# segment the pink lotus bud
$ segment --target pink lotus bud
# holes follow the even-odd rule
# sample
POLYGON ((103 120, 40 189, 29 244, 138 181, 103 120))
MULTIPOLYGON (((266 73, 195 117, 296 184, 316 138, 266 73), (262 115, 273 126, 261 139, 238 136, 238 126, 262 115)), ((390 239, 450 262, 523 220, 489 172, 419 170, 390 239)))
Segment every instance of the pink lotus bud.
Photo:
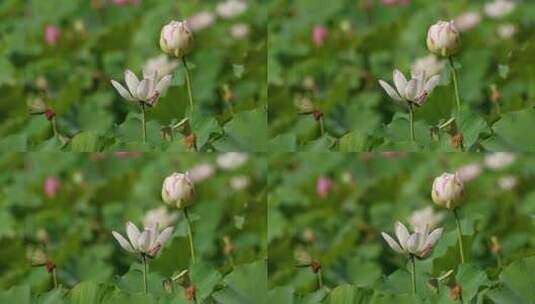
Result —
POLYGON ((328 35, 328 30, 324 27, 320 25, 315 25, 312 32, 312 40, 314 44, 318 47, 322 47, 323 46, 328 35))
POLYGON ((435 203, 440 206, 445 207, 449 209, 453 209, 457 207, 463 195, 464 191, 464 184, 462 180, 457 173, 453 174, 447 173, 443 173, 442 175, 436 178, 433 183, 432 190, 432 198, 435 203))
POLYGON ((193 47, 193 35, 191 31, 185 22, 172 21, 161 29, 160 40, 160 46, 163 51, 168 54, 180 58, 186 55, 190 52, 193 47))
POLYGON ((330 179, 323 176, 320 176, 317 181, 316 188, 317 193, 320 198, 326 198, 331 190, 332 190, 333 184, 331 180, 330 179))
POLYGON ((455 21, 444 22, 446 21, 439 21, 430 27, 428 31, 427 38, 427 46, 429 51, 437 55, 446 57, 450 56, 454 54, 459 50, 460 46, 460 34, 454 22, 455 21))
POLYGON ((56 196, 60 189, 60 183, 58 179, 50 176, 45 179, 44 186, 44 192, 47 197, 51 199, 56 197, 56 196))
POLYGON ((56 45, 61 36, 61 31, 58 27, 50 25, 46 27, 45 32, 45 42, 48 44, 46 45, 52 46, 56 45))

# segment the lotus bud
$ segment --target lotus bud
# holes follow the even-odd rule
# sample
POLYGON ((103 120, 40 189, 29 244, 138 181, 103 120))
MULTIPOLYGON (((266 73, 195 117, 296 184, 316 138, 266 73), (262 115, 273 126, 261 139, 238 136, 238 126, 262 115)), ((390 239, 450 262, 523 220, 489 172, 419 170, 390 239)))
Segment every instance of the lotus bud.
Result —
POLYGON ((166 178, 164 181, 162 189, 162 198, 165 203, 176 207, 180 209, 184 208, 192 204, 192 198, 194 190, 194 186, 187 172, 185 174, 179 173, 174 173, 166 178))
POLYGON ((191 50, 193 46, 193 36, 191 31, 185 22, 173 21, 163 27, 161 31, 160 38, 160 46, 163 51, 168 54, 179 58, 183 57, 188 54, 191 50))
POLYGON ((460 44, 460 33, 453 21, 446 22, 444 21, 440 21, 430 27, 428 31, 427 38, 427 46, 429 51, 437 55, 447 57, 455 54, 459 50, 460 44))
POLYGON ((447 173, 443 173, 442 175, 436 178, 433 183, 432 192, 432 198, 435 203, 440 206, 445 207, 449 209, 453 209, 458 206, 463 195, 464 189, 464 184, 462 180, 457 173, 453 174, 447 173))

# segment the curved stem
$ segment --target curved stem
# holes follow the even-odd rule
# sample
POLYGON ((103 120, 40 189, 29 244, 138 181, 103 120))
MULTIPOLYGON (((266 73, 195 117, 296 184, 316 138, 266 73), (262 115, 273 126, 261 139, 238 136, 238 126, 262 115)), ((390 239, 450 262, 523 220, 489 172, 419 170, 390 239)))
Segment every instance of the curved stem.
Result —
POLYGON ((411 266, 411 275, 412 287, 412 291, 415 295, 416 293, 416 265, 414 255, 411 254, 409 258, 410 258, 411 266))
POLYGON ((414 114, 413 105, 409 102, 408 101, 409 111, 409 115, 410 131, 411 141, 415 141, 415 137, 414 120, 414 114))
POLYGON ((458 88, 458 84, 457 73, 454 64, 453 58, 451 55, 449 58, 448 56, 450 66, 452 71, 452 75, 453 79, 454 89, 456 100, 457 113, 460 113, 461 107, 460 97, 458 88))
POLYGON ((190 71, 186 61, 185 56, 184 57, 183 55, 182 60, 186 73, 186 82, 188 93, 189 99, 190 111, 193 112, 193 97, 192 93, 191 80, 190 71))
POLYGON ((142 112, 142 137, 143 143, 146 143, 146 114, 145 105, 141 101, 140 104, 142 112))
POLYGON ((464 257, 464 251, 463 247, 462 234, 460 222, 457 211, 456 209, 453 209, 453 212, 455 217, 457 229, 457 232, 459 247, 460 254, 461 264, 463 264, 465 260, 464 257))
POLYGON ((145 255, 142 255, 142 258, 144 266, 143 276, 144 286, 144 293, 147 294, 148 292, 148 283, 147 279, 148 271, 148 265, 147 259, 145 255))
POLYGON ((195 252, 193 242, 193 238, 191 224, 190 217, 189 219, 188 207, 187 207, 185 208, 184 209, 184 214, 187 222, 188 234, 189 242, 190 246, 191 256, 193 264, 195 264, 195 252))

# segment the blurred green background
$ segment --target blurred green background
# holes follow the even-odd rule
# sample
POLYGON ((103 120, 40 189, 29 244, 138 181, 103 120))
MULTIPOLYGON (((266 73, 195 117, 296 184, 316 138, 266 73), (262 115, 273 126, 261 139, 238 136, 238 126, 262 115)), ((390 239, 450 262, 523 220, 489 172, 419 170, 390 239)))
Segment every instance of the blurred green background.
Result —
POLYGON ((522 131, 534 128, 535 114, 532 108, 535 98, 534 37, 535 1, 513 1, 516 5, 512 11, 499 17, 491 18, 485 12, 485 5, 492 4, 493 0, 465 1, 461 0, 445 1, 411 0, 409 4, 388 6, 379 0, 337 1, 307 0, 276 0, 270 6, 268 65, 270 149, 274 151, 367 151, 371 150, 448 151, 460 150, 452 143, 452 136, 459 132, 464 136, 466 150, 515 151, 535 151, 535 137, 522 131), (459 76, 461 101, 465 105, 456 130, 443 130, 437 133, 441 138, 432 138, 430 134, 436 126, 448 119, 455 104, 448 66, 443 69, 441 82, 424 106, 415 110, 417 144, 409 142, 407 109, 394 103, 377 83, 380 78, 392 83, 392 72, 396 67, 408 76, 412 65, 429 54, 425 41, 428 28, 439 20, 455 20, 466 13, 476 14, 480 20, 461 33, 462 48, 456 58, 459 76), (321 137, 319 125, 310 114, 303 114, 303 103, 324 113, 326 135, 321 137))
POLYGON ((457 282, 463 289, 464 303, 528 303, 533 295, 533 270, 535 266, 535 187, 535 157, 529 154, 417 153, 302 153, 279 153, 270 157, 268 216, 269 281, 273 297, 283 297, 294 300, 279 303, 331 303, 345 299, 349 303, 455 303, 449 297, 450 283, 457 282), (442 213, 443 218, 437 226, 444 227, 444 233, 428 259, 417 262, 418 284, 418 298, 411 297, 407 259, 391 250, 381 236, 381 231, 393 235, 395 221, 399 220, 410 228, 409 219, 414 212, 431 207, 435 213, 442 213), (460 213, 465 241, 466 264, 459 266, 459 253, 456 244, 455 222, 452 213, 433 204, 430 195, 433 179, 443 173, 459 171, 465 180, 465 195, 460 213), (443 274, 449 270, 455 271, 441 287, 443 292, 437 295, 428 285, 428 280, 443 274), (320 289, 311 267, 299 267, 312 261, 320 262, 324 286, 320 289))
POLYGON ((226 1, 176 1, 142 0, 136 4, 115 5, 114 1, 129 2, 122 0, 27 0, 2 0, 0 4, 0 88, 3 93, 0 99, 0 134, 3 138, 0 142, 0 151, 66 150, 87 152, 106 150, 189 150, 179 131, 172 142, 165 141, 160 134, 162 128, 178 122, 184 117, 188 102, 184 79, 184 68, 179 64, 174 74, 173 85, 157 106, 148 112, 148 145, 140 143, 139 108, 124 101, 110 84, 112 78, 124 84, 123 73, 128 67, 139 76, 146 62, 163 54, 159 47, 160 28, 171 20, 197 20, 194 34, 195 48, 187 58, 192 69, 193 95, 198 108, 190 126, 197 137, 197 145, 201 151, 228 150, 263 151, 267 132, 265 108, 267 104, 266 67, 266 34, 267 14, 263 1, 247 2, 245 8, 223 16, 219 7, 226 1), (29 117, 26 103, 40 98, 57 114, 59 131, 71 140, 67 145, 53 138, 50 124, 43 115, 29 117), (46 32, 49 27, 57 29, 60 35, 48 42, 46 32), (258 142, 250 141, 257 137, 258 142))
MULTIPOLYGON (((190 268, 191 279, 198 289, 198 300, 211 299, 217 296, 221 298, 235 289, 249 296, 251 292, 243 292, 244 282, 255 281, 257 290, 266 279, 263 265, 267 254, 266 184, 267 164, 261 155, 190 153, 175 154, 149 153, 111 153, 95 154, 73 153, 42 153, 4 154, 0 156, 1 177, 0 212, 0 284, 4 290, 16 285, 14 291, 0 294, 0 302, 22 303, 23 297, 15 298, 14 294, 23 294, 31 289, 33 295, 43 293, 51 288, 51 279, 44 267, 31 267, 31 256, 36 250, 45 252, 57 266, 59 283, 65 288, 74 288, 67 295, 83 292, 102 294, 128 292, 142 294, 141 275, 136 257, 123 250, 111 235, 112 229, 125 235, 125 225, 128 220, 140 226, 148 220, 147 215, 155 209, 165 207, 160 197, 163 179, 174 171, 190 171, 196 183, 194 204, 190 211, 198 263, 190 267, 190 256, 185 219, 181 213, 168 209, 169 214, 177 218, 174 235, 162 250, 161 255, 150 262, 150 290, 153 295, 163 295, 162 280, 177 272, 190 268), (236 283, 226 289, 223 276, 228 274, 236 283)), ((39 299, 50 297, 60 303, 59 299, 52 297, 67 291, 54 290, 39 299)), ((232 303, 232 295, 226 295, 225 299, 217 302, 232 303)), ((179 301, 184 293, 177 291, 176 303, 189 303, 179 301)), ((141 298, 140 303, 152 303, 152 299, 141 298)))

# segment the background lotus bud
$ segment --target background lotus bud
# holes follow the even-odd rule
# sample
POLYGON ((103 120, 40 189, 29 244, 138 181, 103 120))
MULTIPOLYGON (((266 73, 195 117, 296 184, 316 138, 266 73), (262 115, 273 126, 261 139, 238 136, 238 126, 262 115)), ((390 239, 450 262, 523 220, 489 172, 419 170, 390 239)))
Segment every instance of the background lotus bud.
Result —
POLYGON ((193 46, 193 36, 191 31, 185 22, 173 21, 163 27, 161 31, 160 40, 160 46, 163 51, 168 54, 180 58, 188 54, 191 50, 193 46))
POLYGON ((45 41, 47 45, 52 46, 56 45, 61 36, 61 30, 57 27, 52 25, 48 25, 45 29, 45 33, 44 35, 45 41))
POLYGON ((464 186, 463 182, 457 173, 453 174, 449 173, 444 173, 435 179, 433 183, 432 192, 432 198, 435 203, 440 206, 445 207, 449 209, 453 209, 458 206, 464 190, 464 186))
POLYGON ((44 192, 47 197, 47 198, 51 199, 55 198, 60 189, 60 182, 56 177, 50 176, 45 179, 43 187, 44 192))
POLYGON ((181 173, 173 173, 172 175, 167 177, 164 181, 162 189, 162 198, 165 203, 175 206, 180 209, 188 206, 192 204, 192 198, 194 187, 188 173, 183 174, 181 173))
POLYGON ((446 22, 444 21, 440 21, 430 27, 428 31, 427 38, 427 46, 430 52, 434 53, 441 56, 450 56, 454 54, 459 50, 460 44, 460 33, 453 21, 446 22))

